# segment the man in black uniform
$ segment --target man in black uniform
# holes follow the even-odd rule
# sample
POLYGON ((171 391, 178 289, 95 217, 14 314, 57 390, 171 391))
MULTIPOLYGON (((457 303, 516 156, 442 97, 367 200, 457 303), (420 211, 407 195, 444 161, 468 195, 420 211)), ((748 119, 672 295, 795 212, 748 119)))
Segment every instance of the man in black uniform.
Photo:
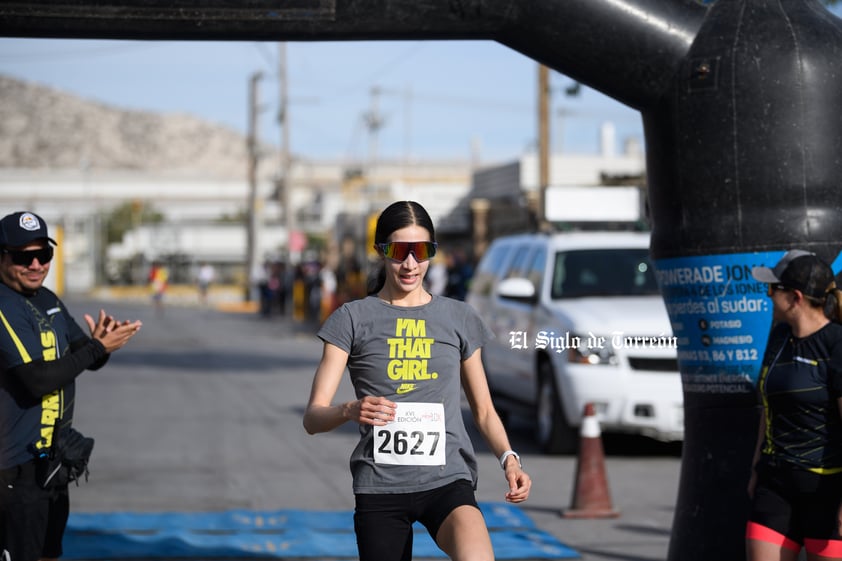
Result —
POLYGON ((104 365, 112 352, 122 347, 142 327, 140 322, 116 321, 101 309, 97 320, 85 314, 91 336, 87 335, 69 314, 63 302, 42 284, 50 268, 55 241, 49 237, 46 223, 33 212, 15 212, 0 219, 0 561, 32 561, 57 558, 62 554, 61 543, 69 512, 67 481, 47 480, 55 465, 57 442, 70 433, 73 411, 75 378, 86 369, 98 369, 104 365))

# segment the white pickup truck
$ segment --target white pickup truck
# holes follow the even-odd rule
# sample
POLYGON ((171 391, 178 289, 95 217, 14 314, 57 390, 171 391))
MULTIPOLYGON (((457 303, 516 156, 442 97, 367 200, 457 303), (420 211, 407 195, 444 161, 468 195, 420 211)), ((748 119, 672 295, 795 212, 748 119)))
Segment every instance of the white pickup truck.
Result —
POLYGON ((496 406, 504 418, 509 411, 526 412, 536 420, 536 437, 543 451, 550 454, 575 452, 584 405, 593 404, 603 431, 640 434, 664 441, 683 440, 683 392, 677 364, 677 345, 649 258, 649 234, 642 232, 579 232, 517 235, 495 239, 477 267, 467 300, 494 331, 495 339, 483 348, 483 361, 496 406))

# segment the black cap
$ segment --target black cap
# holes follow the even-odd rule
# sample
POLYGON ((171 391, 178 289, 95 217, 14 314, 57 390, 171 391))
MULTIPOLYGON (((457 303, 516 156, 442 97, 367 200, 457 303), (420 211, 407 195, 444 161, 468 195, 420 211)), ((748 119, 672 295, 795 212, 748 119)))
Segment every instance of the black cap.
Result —
POLYGON ((834 276, 831 268, 815 254, 802 250, 793 249, 787 252, 775 266, 771 269, 767 267, 753 267, 752 272, 753 278, 758 281, 770 284, 780 284, 787 288, 799 290, 806 296, 816 299, 823 299, 834 281, 834 276))
POLYGON ((57 245, 55 241, 49 237, 47 225, 45 221, 37 215, 31 212, 24 211, 20 211, 7 215, 0 220, 0 246, 5 247, 21 247, 37 240, 45 239, 54 245, 57 245))

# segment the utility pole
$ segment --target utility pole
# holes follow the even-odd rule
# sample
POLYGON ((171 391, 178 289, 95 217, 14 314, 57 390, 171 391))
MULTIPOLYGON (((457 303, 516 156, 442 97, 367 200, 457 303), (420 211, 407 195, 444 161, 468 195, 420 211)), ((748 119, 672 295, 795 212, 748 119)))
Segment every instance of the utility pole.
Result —
POLYGON ((279 178, 287 238, 287 245, 291 264, 297 260, 298 249, 291 246, 296 226, 295 213, 292 207, 292 183, 288 109, 288 89, 286 43, 280 42, 278 54, 279 62, 278 66, 279 84, 279 105, 278 120, 281 131, 281 142, 279 178))
POLYGON ((373 187, 374 175, 374 169, 376 164, 378 147, 377 140, 378 133, 385 123, 384 119, 379 112, 379 97, 381 90, 376 86, 371 89, 371 110, 363 115, 363 119, 369 132, 369 147, 368 162, 366 172, 366 183, 370 189, 373 187))
POLYGON ((412 103, 412 91, 411 86, 407 85, 404 95, 404 174, 406 174, 406 170, 411 160, 411 141, 412 137, 411 130, 412 121, 411 117, 412 103))
POLYGON ((257 169, 259 160, 257 132, 258 100, 258 84, 262 77, 262 73, 256 72, 251 75, 249 87, 249 112, 247 144, 248 158, 248 180, 249 188, 247 202, 247 220, 246 275, 247 283, 244 296, 246 303, 251 301, 251 291, 255 283, 254 273, 256 261, 257 187, 257 169))
POLYGON ((543 64, 539 64, 538 69, 538 154, 539 188, 537 206, 537 214, 538 230, 544 230, 548 227, 546 208, 546 192, 549 185, 550 153, 549 139, 550 135, 549 128, 549 107, 550 103, 549 68, 543 64))

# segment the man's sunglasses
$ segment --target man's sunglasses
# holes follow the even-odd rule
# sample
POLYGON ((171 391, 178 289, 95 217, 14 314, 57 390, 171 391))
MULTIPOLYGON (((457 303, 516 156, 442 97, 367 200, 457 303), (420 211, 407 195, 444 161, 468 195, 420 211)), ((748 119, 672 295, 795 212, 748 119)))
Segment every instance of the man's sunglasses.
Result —
POLYGON ((390 242, 388 243, 379 243, 375 246, 380 249, 386 258, 400 262, 403 262, 411 252, 417 262, 421 262, 429 260, 436 254, 437 242, 390 242))
POLYGON ((30 266, 33 260, 37 258, 40 264, 45 264, 51 261, 55 252, 51 246, 47 246, 36 250, 11 250, 5 249, 1 251, 5 254, 8 254, 15 265, 24 266, 30 266))
POLYGON ((767 285, 767 295, 770 296, 776 291, 787 291, 792 290, 782 284, 771 283, 767 285))

